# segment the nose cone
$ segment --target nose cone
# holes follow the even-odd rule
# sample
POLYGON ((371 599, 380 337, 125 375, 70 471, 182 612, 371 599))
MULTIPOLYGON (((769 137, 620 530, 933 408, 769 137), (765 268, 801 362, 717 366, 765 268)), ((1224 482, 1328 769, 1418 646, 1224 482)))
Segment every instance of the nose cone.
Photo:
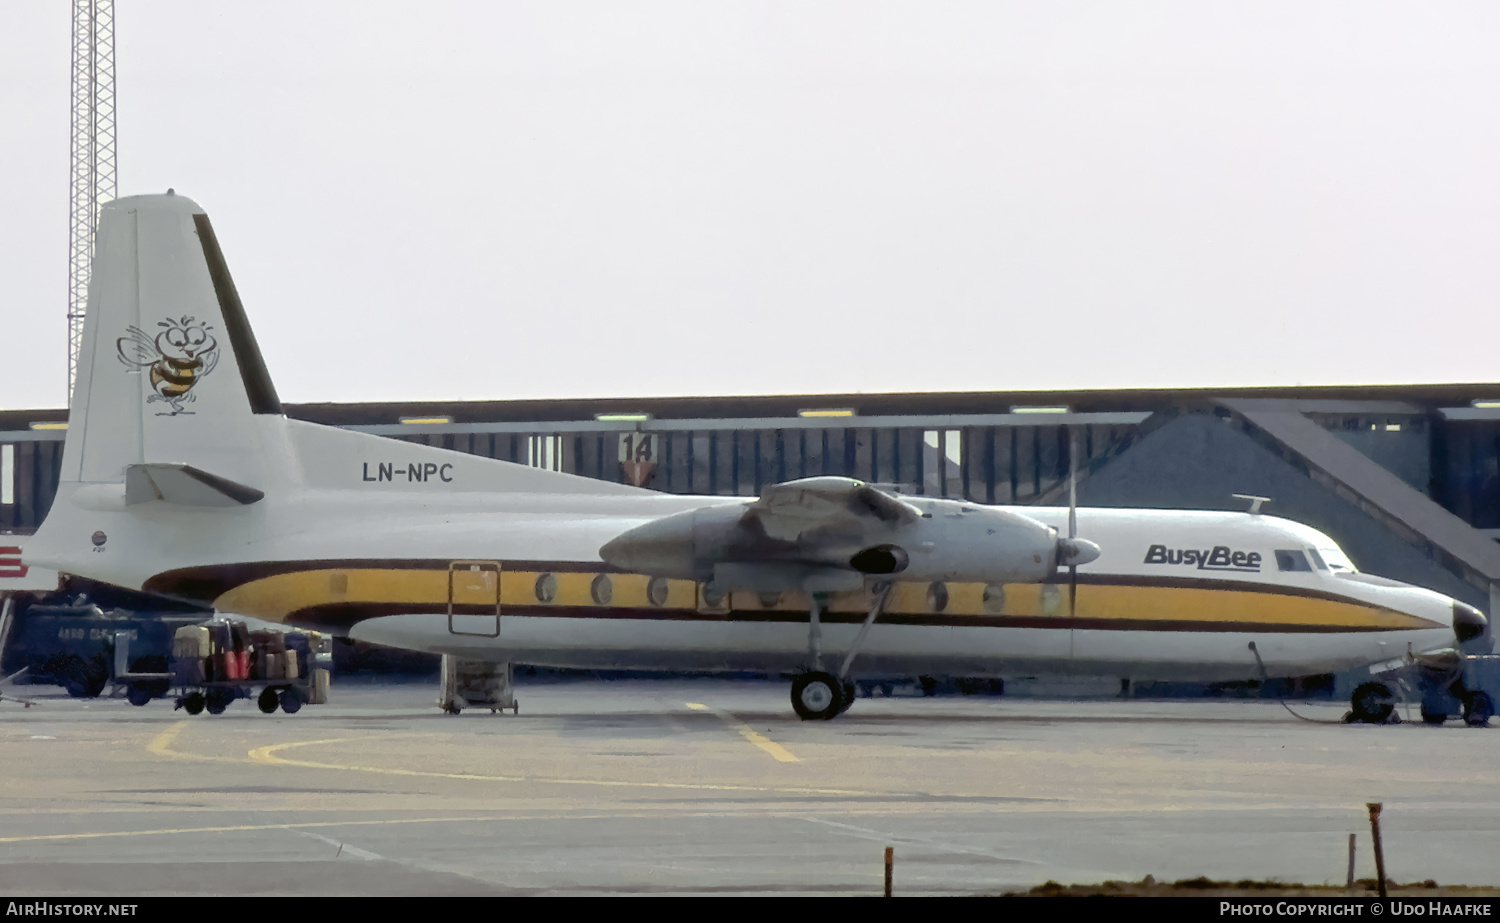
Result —
POLYGON ((1460 644, 1488 638, 1488 620, 1478 609, 1458 601, 1452 603, 1453 613, 1453 626, 1456 637, 1460 644))
POLYGON ((652 521, 627 531, 601 547, 599 554, 604 562, 625 571, 685 579, 695 579, 692 512, 652 521))
POLYGON ((1100 547, 1094 542, 1078 538, 1058 539, 1058 566, 1075 566, 1089 563, 1098 558, 1101 552, 1100 547))

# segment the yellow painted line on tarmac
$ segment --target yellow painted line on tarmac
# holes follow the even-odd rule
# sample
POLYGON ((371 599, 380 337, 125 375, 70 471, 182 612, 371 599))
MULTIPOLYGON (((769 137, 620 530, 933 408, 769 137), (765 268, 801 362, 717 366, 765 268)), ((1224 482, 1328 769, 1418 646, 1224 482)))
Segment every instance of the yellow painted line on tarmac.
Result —
POLYGON ((153 738, 147 745, 147 750, 155 755, 171 759, 190 761, 227 762, 242 762, 242 760, 230 757, 185 753, 173 748, 178 737, 191 723, 185 720, 175 723, 153 738))
MULTIPOLYGON (((367 820, 340 820, 283 824, 235 825, 12 836, 0 838, 0 844, 172 835, 385 826, 408 824, 447 823, 489 823, 508 821, 662 819, 661 809, 651 811, 513 812, 492 814, 367 820)), ((1247 813, 1285 806, 1282 802, 1230 806, 1217 803, 1142 805, 1132 801, 1128 805, 1095 803, 1061 804, 1054 803, 1006 805, 1006 814, 1044 814, 1135 815, 1154 811, 1229 810, 1247 813)), ((949 816, 994 815, 994 804, 956 806, 898 802, 894 811, 891 805, 873 806, 856 803, 840 806, 840 817, 868 816, 888 823, 892 816, 917 815, 930 818, 936 811, 949 816)), ((762 810, 749 805, 735 810, 678 811, 666 816, 673 818, 783 818, 834 826, 849 826, 806 816, 805 810, 762 810)), ((1346 803, 1341 801, 1322 806, 1334 811, 1349 810, 1346 803)))
POLYGON ((180 755, 171 749, 173 743, 187 725, 187 721, 181 721, 170 726, 164 731, 154 737, 148 744, 147 748, 149 752, 158 755, 171 757, 180 755))
MULTIPOLYGON (((44 834, 0 837, 0 844, 136 837, 141 836, 273 831, 281 830, 298 831, 318 829, 440 823, 490 823, 502 821, 661 819, 660 811, 631 810, 615 812, 516 812, 481 815, 443 816, 365 820, 342 820, 287 824, 233 825, 51 834, 44 834)), ((715 818, 766 817, 808 819, 802 812, 775 811, 680 811, 670 816, 676 818, 715 818)), ((856 808, 840 816, 850 816, 871 813, 883 818, 889 817, 886 813, 856 808)))
POLYGON ((289 759, 276 754, 281 751, 297 747, 338 742, 357 738, 336 738, 323 740, 283 743, 251 750, 252 761, 264 765, 275 765, 422 778, 443 778, 456 780, 574 786, 593 786, 617 788, 640 788, 673 790, 755 792, 775 794, 902 797, 900 793, 826 788, 616 780, 544 777, 517 775, 512 776, 468 773, 457 773, 317 762, 289 759))
MULTIPOLYGON (((191 722, 181 720, 152 739, 146 749, 155 755, 177 760, 246 763, 271 766, 285 766, 425 778, 441 778, 470 781, 701 791, 759 792, 773 794, 850 796, 895 795, 899 793, 828 788, 589 779, 445 772, 317 762, 289 759, 277 754, 292 748, 346 742, 357 738, 332 738, 275 744, 250 750, 246 758, 191 754, 174 749, 175 740, 191 722)), ((801 761, 779 745, 758 734, 726 713, 720 713, 721 717, 737 727, 742 736, 781 762, 801 761)), ((690 707, 718 712, 706 706, 689 703, 690 707)))
POLYGON ((276 744, 251 750, 248 755, 251 761, 265 765, 287 765, 291 762, 272 755, 275 751, 292 747, 337 743, 352 739, 353 738, 329 738, 323 739, 276 744))
POLYGON ((687 702, 686 706, 692 710, 708 711, 714 714, 735 730, 747 741, 769 754, 779 762, 800 762, 799 758, 795 756, 783 747, 760 734, 728 712, 699 703, 687 702))
POLYGON ((172 744, 177 743, 177 735, 182 733, 187 724, 183 719, 151 738, 151 743, 145 744, 145 749, 149 750, 159 756, 187 756, 187 753, 179 753, 172 748, 172 744))

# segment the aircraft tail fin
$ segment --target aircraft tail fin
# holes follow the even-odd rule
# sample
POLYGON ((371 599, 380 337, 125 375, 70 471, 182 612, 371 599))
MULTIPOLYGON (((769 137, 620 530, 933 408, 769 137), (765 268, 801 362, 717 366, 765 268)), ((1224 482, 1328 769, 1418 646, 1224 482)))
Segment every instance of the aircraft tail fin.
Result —
POLYGON ((207 214, 190 198, 169 194, 125 198, 106 204, 101 211, 84 333, 59 486, 100 484, 85 496, 122 495, 125 507, 160 501, 179 507, 233 507, 253 504, 282 487, 314 487, 389 492, 442 490, 549 493, 627 493, 636 488, 286 419, 207 214))
POLYGON ((151 466, 181 465, 231 483, 254 485, 265 478, 265 446, 255 419, 280 418, 281 406, 207 216, 192 199, 169 194, 118 199, 102 207, 96 240, 92 279, 61 475, 61 482, 123 483, 131 469, 138 493, 151 466))

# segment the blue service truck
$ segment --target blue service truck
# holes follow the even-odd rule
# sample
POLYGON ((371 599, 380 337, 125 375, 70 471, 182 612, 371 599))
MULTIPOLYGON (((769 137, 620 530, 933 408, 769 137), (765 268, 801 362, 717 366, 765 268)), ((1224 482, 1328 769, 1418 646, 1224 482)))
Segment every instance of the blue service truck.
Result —
POLYGON ((255 697, 262 712, 296 712, 302 705, 326 703, 332 662, 328 640, 315 632, 250 631, 242 621, 218 618, 212 610, 188 602, 126 590, 25 565, 19 536, 0 536, 0 675, 11 681, 62 686, 73 697, 92 698, 110 692, 124 695, 131 704, 141 706, 176 691, 175 705, 191 713, 218 714, 235 699, 255 697))
POLYGON ((116 588, 30 565, 25 559, 24 544, 28 535, 0 534, 0 675, 20 683, 60 685, 75 697, 95 697, 112 685, 121 686, 132 702, 141 704, 169 693, 168 671, 173 635, 180 627, 202 623, 213 615, 201 606, 116 588))
POLYGON ((86 698, 100 696, 108 686, 123 686, 130 703, 140 705, 168 694, 171 684, 169 670, 173 639, 176 629, 204 622, 204 615, 110 608, 106 609, 81 594, 71 599, 46 597, 19 607, 13 614, 14 626, 4 652, 6 675, 25 669, 29 683, 60 685, 73 697, 86 698))
POLYGON ((106 607, 84 593, 63 593, 29 597, 9 597, 8 632, 0 659, 5 675, 23 674, 26 683, 60 685, 73 697, 92 698, 110 691, 122 693, 131 704, 140 706, 173 693, 175 705, 191 714, 219 714, 236 699, 255 698, 262 712, 296 712, 303 704, 323 704, 327 701, 331 660, 327 639, 314 632, 249 631, 241 620, 214 617, 212 613, 106 607), (209 643, 196 644, 199 634, 209 643))
POLYGON ((1431 725, 1439 725, 1452 718, 1460 718, 1470 726, 1486 726, 1495 713, 1495 695, 1500 693, 1500 655, 1484 654, 1439 653, 1419 656, 1415 661, 1415 690, 1420 697, 1422 721, 1431 725))

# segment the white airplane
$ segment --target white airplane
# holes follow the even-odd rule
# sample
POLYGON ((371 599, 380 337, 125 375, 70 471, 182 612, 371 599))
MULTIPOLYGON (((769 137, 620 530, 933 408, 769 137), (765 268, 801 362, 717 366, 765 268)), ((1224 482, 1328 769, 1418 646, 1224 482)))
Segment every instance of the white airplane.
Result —
MULTIPOLYGON (((929 674, 977 678, 1055 671, 1131 678, 1224 681, 1331 673, 1401 661, 1488 635, 1480 612, 1438 593, 1358 573, 1330 537, 1297 523, 1253 513, 999 507, 886 493, 848 478, 815 478, 772 486, 758 499, 665 494, 287 419, 281 407, 205 213, 190 199, 170 194, 121 199, 102 208, 84 339, 57 497, 47 520, 26 546, 27 562, 119 586, 200 602, 224 611, 472 660, 584 668, 755 670, 793 674, 792 707, 804 718, 832 718, 849 706, 854 677, 929 674)), ((1355 717, 1378 721, 1391 711, 1389 688, 1366 682, 1354 696, 1355 717)))

